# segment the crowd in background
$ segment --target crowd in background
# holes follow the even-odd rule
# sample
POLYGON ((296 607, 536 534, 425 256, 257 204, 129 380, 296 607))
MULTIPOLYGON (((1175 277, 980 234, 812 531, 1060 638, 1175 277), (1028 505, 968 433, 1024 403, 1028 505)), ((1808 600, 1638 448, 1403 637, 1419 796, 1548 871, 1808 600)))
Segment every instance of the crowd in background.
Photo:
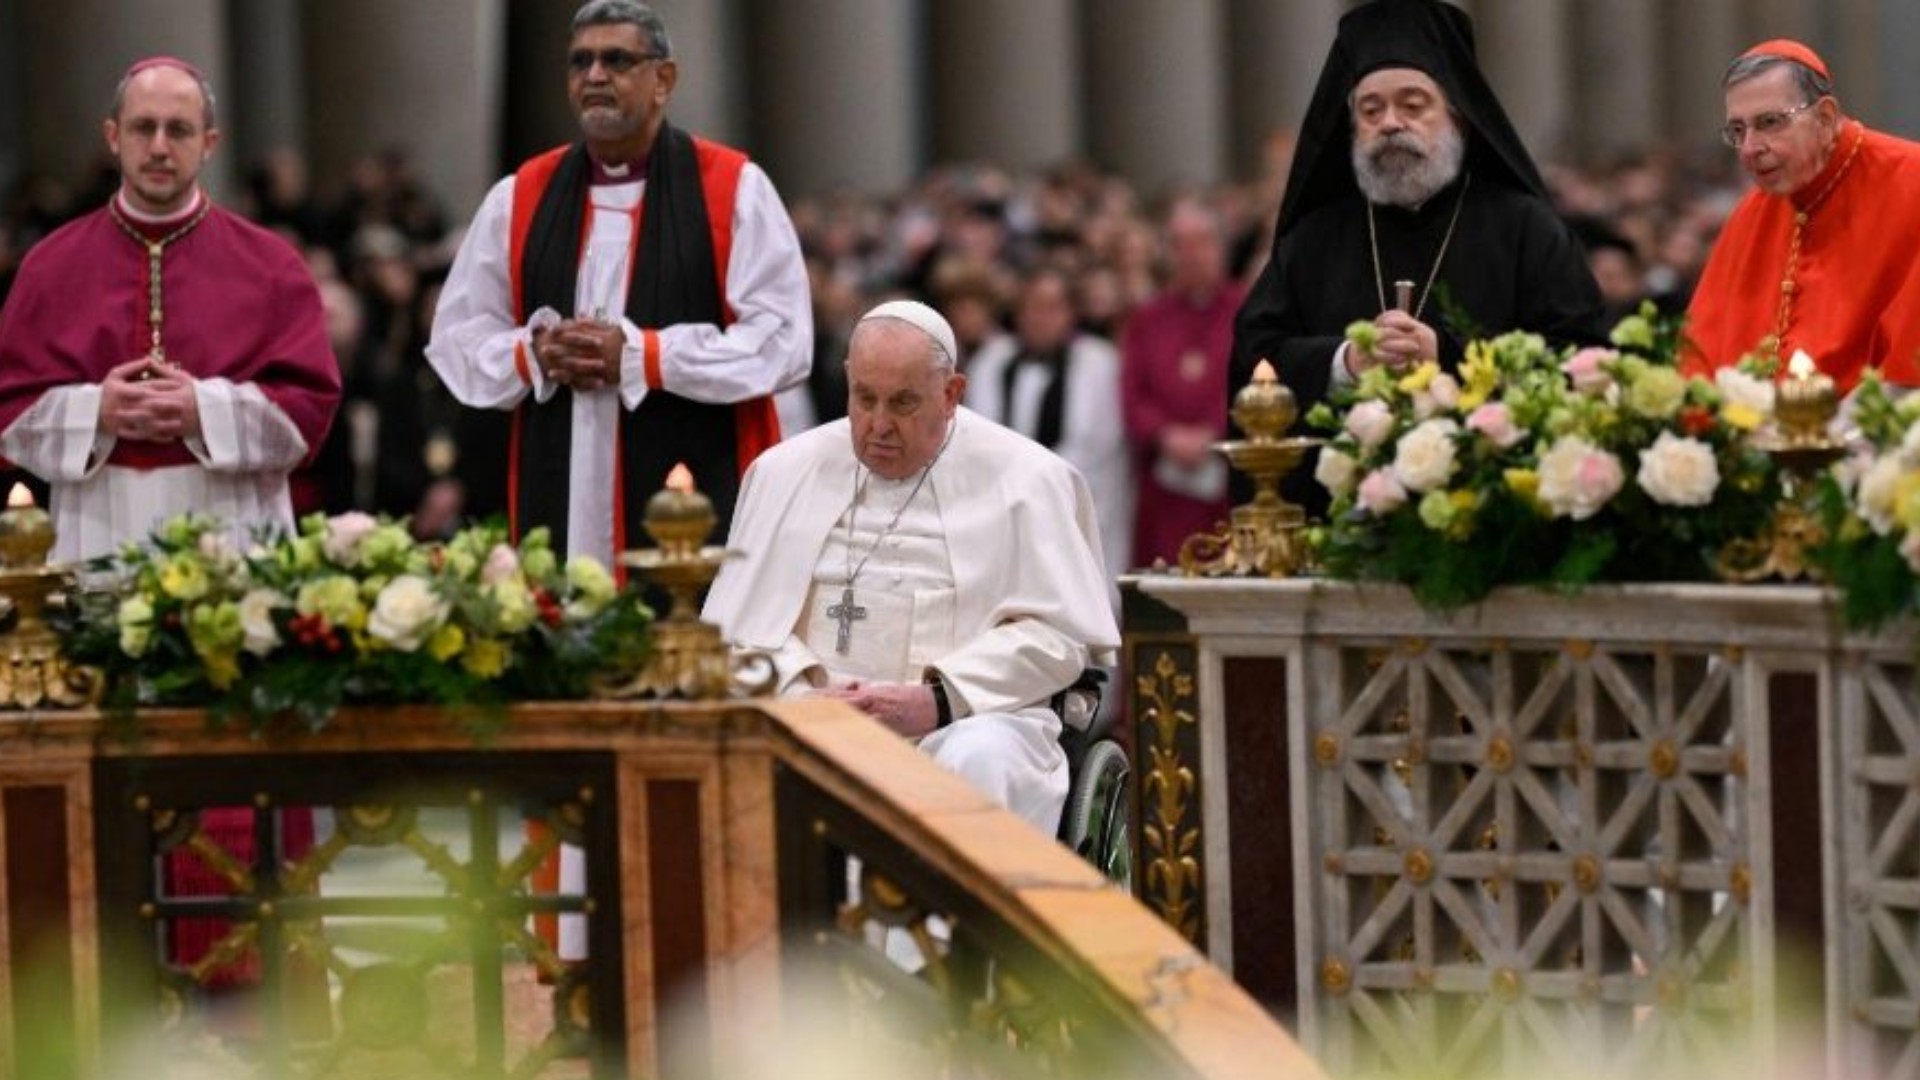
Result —
MULTIPOLYGON (((960 342, 963 366, 985 350, 1046 350, 1089 339, 1115 347, 1124 373, 1130 317, 1217 252, 1223 282, 1250 282, 1265 258, 1290 156, 1290 139, 1277 135, 1258 179, 1149 195, 1089 165, 1069 165, 1032 173, 969 165, 941 166, 894 195, 835 193, 789 200, 812 280, 816 346, 812 378, 783 397, 780 416, 788 432, 845 414, 845 384, 840 364, 854 319, 880 299, 902 296, 926 300, 950 316, 960 342), (1170 243, 1169 222, 1199 220, 1216 232, 1217 245, 1170 243)), ((346 390, 341 413, 316 464, 295 481, 299 510, 363 509, 412 517, 416 533, 442 535, 466 517, 494 514, 504 506, 504 422, 500 416, 470 414, 448 398, 422 357, 436 298, 467 214, 438 203, 428 176, 402 152, 386 152, 361 159, 347 176, 312 186, 298 156, 277 153, 248 167, 234 208, 282 232, 304 251, 320 288, 346 390)), ((1672 311, 1682 309, 1719 228, 1742 189, 1729 155, 1702 159, 1662 149, 1603 168, 1547 167, 1557 203, 1586 245, 1610 313, 1618 317, 1649 297, 1672 311)), ((1109 560, 1142 565, 1174 555, 1167 541, 1132 526, 1161 512, 1148 477, 1163 433, 1146 429, 1153 411, 1129 406, 1122 376, 1099 411, 1127 432, 1095 452, 1128 459, 1107 464, 1139 479, 1139 498, 1101 501, 1115 531, 1134 540, 1109 560)), ((69 188, 39 177, 15 185, 0 210, 0 302, 26 249, 60 223, 107 200, 116 180, 105 165, 89 182, 69 188)), ((1104 466, 1077 460, 1084 473, 1104 466)))

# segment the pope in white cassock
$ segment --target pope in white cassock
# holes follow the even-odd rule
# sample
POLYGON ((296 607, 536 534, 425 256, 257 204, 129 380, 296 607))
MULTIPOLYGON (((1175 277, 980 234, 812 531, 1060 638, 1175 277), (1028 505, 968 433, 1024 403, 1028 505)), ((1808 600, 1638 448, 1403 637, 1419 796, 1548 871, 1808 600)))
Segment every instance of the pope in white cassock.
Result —
POLYGON ((851 336, 848 356, 849 416, 788 441, 763 454, 746 474, 728 545, 744 555, 721 570, 703 611, 735 646, 771 654, 782 695, 820 693, 849 701, 912 740, 940 763, 1048 834, 1054 833, 1069 784, 1058 719, 1047 703, 1091 665, 1110 663, 1119 642, 1092 500, 1082 476, 1055 453, 960 406, 966 379, 955 371, 955 336, 945 319, 924 304, 895 300, 868 311, 851 336))

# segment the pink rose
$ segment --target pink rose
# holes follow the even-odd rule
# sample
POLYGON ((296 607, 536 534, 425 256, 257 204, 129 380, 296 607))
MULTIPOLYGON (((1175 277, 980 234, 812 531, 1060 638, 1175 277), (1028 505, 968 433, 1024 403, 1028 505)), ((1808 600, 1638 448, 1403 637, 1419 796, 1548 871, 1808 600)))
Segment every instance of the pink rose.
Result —
POLYGON ((1383 444, 1391 434, 1395 422, 1391 410, 1382 402, 1376 399, 1368 399, 1355 404, 1346 417, 1345 428, 1360 444, 1363 448, 1371 450, 1383 444))
POLYGON ((1540 459, 1538 497, 1551 508, 1555 516, 1584 520, 1596 515, 1623 485, 1624 473, 1618 458, 1577 436, 1561 436, 1540 459))
POLYGON ((1605 369, 1606 364, 1618 358, 1619 353, 1614 350, 1596 347, 1588 347, 1575 352, 1562 366, 1562 370, 1569 378, 1574 388, 1583 393, 1593 394, 1603 391, 1612 384, 1612 379, 1605 369))
POLYGON ((1390 468, 1381 468, 1370 473, 1362 480, 1357 493, 1357 502, 1374 516, 1384 516, 1405 505, 1408 497, 1407 491, 1394 476, 1390 468))
POLYGON ((1442 373, 1435 376, 1427 389, 1434 402, 1441 409, 1452 411, 1459 404, 1460 388, 1458 381, 1450 374, 1442 373))
POLYGON ((1503 403, 1496 402, 1480 405, 1466 419, 1467 428, 1477 433, 1502 449, 1511 448, 1523 438, 1523 432, 1515 425, 1508 406, 1503 403))
POLYGON ((517 574, 520 568, 520 562, 517 552, 509 545, 503 543, 494 545, 480 573, 481 584, 490 585, 510 578, 517 574))
POLYGON ((357 511, 351 511, 331 518, 327 521, 325 533, 322 542, 323 551, 330 560, 339 566, 350 567, 359 565, 359 543, 377 527, 378 521, 371 515, 357 511))

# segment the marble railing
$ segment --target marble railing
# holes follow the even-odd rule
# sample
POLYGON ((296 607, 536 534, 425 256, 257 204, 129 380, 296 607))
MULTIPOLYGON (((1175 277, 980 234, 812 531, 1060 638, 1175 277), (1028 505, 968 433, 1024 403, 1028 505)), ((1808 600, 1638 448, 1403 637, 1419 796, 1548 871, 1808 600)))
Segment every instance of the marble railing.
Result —
POLYGON ((208 730, 200 713, 151 711, 120 727, 91 712, 16 714, 0 720, 0 1076, 152 1075, 267 1076, 795 1076, 939 1075, 1213 1077, 1319 1075, 1280 1028, 1184 940, 1050 839, 1033 833, 863 716, 833 701, 775 703, 526 705, 479 732, 459 714, 434 709, 346 710, 323 732, 264 737, 208 730), (566 871, 543 879, 556 850, 566 871))
POLYGON ((1139 883, 1143 899, 1276 1011, 1297 1021, 1300 1041, 1333 1075, 1469 1076, 1522 1067, 1553 1075, 1682 1075, 1716 1053, 1764 1061, 1811 1056, 1831 1076, 1920 1075, 1920 710, 1913 635, 1852 636, 1838 629, 1831 595, 1814 588, 1679 586, 1596 588, 1575 597, 1511 590, 1450 616, 1421 610, 1402 589, 1313 581, 1195 580, 1154 576, 1126 582, 1129 678, 1139 760, 1139 883), (1801 1026, 1823 1031, 1808 1048, 1801 1026))

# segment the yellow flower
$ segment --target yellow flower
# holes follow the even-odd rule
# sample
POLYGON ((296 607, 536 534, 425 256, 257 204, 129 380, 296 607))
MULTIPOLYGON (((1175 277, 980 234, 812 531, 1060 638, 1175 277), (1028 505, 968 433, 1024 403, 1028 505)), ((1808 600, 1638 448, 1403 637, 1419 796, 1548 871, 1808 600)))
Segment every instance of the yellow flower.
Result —
POLYGON ((504 644, 496 639, 481 637, 470 641, 461 657, 462 666, 471 674, 482 679, 498 678, 505 670, 509 654, 504 644))
POLYGON ((446 624, 436 630, 428 640, 427 647, 430 656, 437 661, 445 662, 460 654, 466 646, 466 637, 464 632, 458 625, 446 624))
POLYGON ((181 556, 167 558, 161 567, 159 579, 161 590, 170 597, 188 601, 198 599, 207 593, 210 583, 205 567, 197 558, 181 556))
POLYGON ((1754 431, 1760 426, 1764 419, 1761 413, 1748 405, 1735 402, 1727 402, 1720 411, 1721 419, 1730 426, 1742 431, 1754 431))
POLYGON ((1407 393, 1413 393, 1427 389, 1439 372, 1439 365, 1434 361, 1429 360, 1422 362, 1400 379, 1397 385, 1400 390, 1407 393))
POLYGON ((1538 473, 1533 469, 1510 468, 1503 471, 1503 479, 1508 489, 1516 496, 1537 510, 1542 510, 1543 506, 1538 497, 1540 479, 1538 473))
POLYGON ((1920 472, 1908 471, 1902 473, 1895 486, 1894 495, 1894 507, 1903 528, 1909 532, 1920 532, 1920 472))
POLYGON ((1463 387, 1459 397, 1457 408, 1462 413, 1470 412, 1488 400, 1499 383, 1499 373, 1492 348, 1487 342, 1475 340, 1467 346, 1465 359, 1460 369, 1460 379, 1463 387))
POLYGON ((217 690, 226 690, 239 678, 240 670, 236 653, 202 654, 202 663, 210 684, 217 690))
POLYGON ((366 607, 360 596, 359 585, 352 577, 345 575, 333 575, 302 585, 296 599, 296 609, 302 614, 318 614, 333 626, 360 629, 366 625, 366 607))

